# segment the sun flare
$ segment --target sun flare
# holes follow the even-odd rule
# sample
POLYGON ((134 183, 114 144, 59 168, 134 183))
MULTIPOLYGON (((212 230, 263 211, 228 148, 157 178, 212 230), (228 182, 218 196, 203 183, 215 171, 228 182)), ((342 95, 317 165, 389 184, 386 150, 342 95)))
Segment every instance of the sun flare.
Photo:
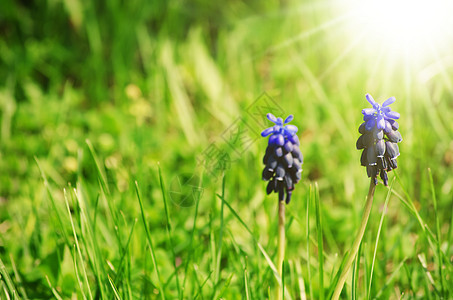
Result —
POLYGON ((366 35, 367 43, 374 45, 381 45, 399 53, 415 55, 425 54, 429 51, 442 49, 452 44, 453 18, 450 16, 453 11, 453 1, 439 0, 367 0, 354 3, 350 2, 352 9, 351 18, 354 30, 363 31, 366 35))

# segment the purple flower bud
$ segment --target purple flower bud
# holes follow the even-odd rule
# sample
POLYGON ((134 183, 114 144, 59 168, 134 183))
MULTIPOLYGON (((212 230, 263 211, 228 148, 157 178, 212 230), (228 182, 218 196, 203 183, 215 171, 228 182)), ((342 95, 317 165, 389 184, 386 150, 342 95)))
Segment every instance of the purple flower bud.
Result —
POLYGON ((287 168, 291 168, 293 164, 293 157, 291 153, 286 153, 288 154, 284 155, 283 160, 285 164, 285 165, 287 168))
POLYGON ((388 176, 386 171, 385 170, 381 170, 380 172, 380 176, 383 181, 385 186, 388 186, 388 176))
POLYGON ((361 124, 358 130, 360 134, 365 134, 366 129, 365 128, 366 123, 365 122, 361 124))
POLYGON ((390 119, 388 121, 391 125, 393 130, 397 130, 399 129, 399 125, 397 121, 390 119))
POLYGON ((263 180, 268 181, 270 180, 273 174, 273 170, 268 169, 264 168, 266 169, 263 169, 262 178, 263 180))
POLYGON ((368 165, 367 158, 367 149, 364 149, 361 156, 361 164, 362 166, 366 166, 368 165))
POLYGON ((356 149, 358 150, 363 149, 367 146, 364 143, 364 135, 363 135, 361 136, 360 136, 356 143, 356 149))
POLYGON ((383 130, 379 129, 381 130, 374 130, 373 133, 374 138, 377 140, 383 139, 383 134, 384 136, 383 130))
POLYGON ((274 171, 276 168, 278 164, 277 158, 274 156, 270 156, 266 164, 266 167, 272 171, 274 171))
POLYGON ((391 123, 387 120, 385 122, 385 126, 384 131, 386 134, 390 132, 391 130, 392 132, 392 127, 391 123))
POLYGON ((386 134, 386 135, 391 142, 397 143, 402 141, 402 137, 400 132, 399 131, 395 131, 393 129, 390 133, 386 134))
POLYGON ((289 141, 287 141, 284 145, 284 149, 288 152, 292 152, 294 147, 293 148, 293 144, 289 141))
POLYGON ((377 157, 375 149, 375 147, 371 147, 367 148, 367 157, 368 165, 372 166, 373 165, 377 165, 377 157))

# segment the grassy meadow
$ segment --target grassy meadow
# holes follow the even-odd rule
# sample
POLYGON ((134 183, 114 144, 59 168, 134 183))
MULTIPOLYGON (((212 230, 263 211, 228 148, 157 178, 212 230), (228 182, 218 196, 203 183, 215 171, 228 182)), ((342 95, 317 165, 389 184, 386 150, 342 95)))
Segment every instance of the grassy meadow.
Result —
POLYGON ((369 92, 380 103, 393 95, 397 98, 391 108, 401 114, 399 130, 403 137, 397 169, 389 173, 389 186, 377 185, 372 211, 360 249, 344 287, 341 299, 453 299, 453 37, 446 33, 443 44, 398 48, 395 44, 382 41, 353 21, 348 0, 260 1, 161 1, 1 0, 0 5, 0 299, 275 299, 275 289, 285 289, 285 299, 330 299, 345 258, 359 227, 369 184, 356 144, 363 108, 370 107, 364 96, 369 92), (276 194, 266 195, 266 182, 261 180, 262 158, 268 141, 259 132, 272 125, 264 117, 269 111, 283 118, 293 113, 304 158, 302 180, 298 183, 286 211, 286 252, 283 277, 276 276, 278 201, 276 194))

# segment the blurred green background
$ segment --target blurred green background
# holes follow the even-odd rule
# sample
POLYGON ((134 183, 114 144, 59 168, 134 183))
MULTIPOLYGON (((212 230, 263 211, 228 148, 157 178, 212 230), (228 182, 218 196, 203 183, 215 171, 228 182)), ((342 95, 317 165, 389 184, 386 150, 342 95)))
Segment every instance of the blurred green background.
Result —
POLYGON ((397 97, 392 109, 401 113, 400 130, 403 136, 398 172, 382 227, 371 289, 368 285, 376 236, 388 189, 378 184, 373 211, 362 246, 355 279, 347 281, 344 298, 425 299, 453 296, 452 286, 453 134, 453 64, 451 35, 446 36, 447 44, 421 54, 410 48, 403 55, 390 45, 373 43, 377 38, 359 30, 342 1, 161 1, 1 0, 0 9, 0 297, 46 299, 53 297, 99 299, 118 297, 127 299, 182 298, 265 299, 276 285, 271 268, 256 243, 260 243, 273 260, 276 253, 277 196, 266 196, 261 178, 262 162, 267 140, 258 136, 264 122, 256 117, 269 106, 284 117, 294 113, 304 159, 302 180, 297 186, 288 209, 286 286, 292 299, 319 299, 330 292, 335 275, 359 225, 369 181, 355 146, 367 92, 380 102, 391 96, 397 97), (322 229, 316 226, 313 198, 308 191, 318 182, 322 229), (141 192, 144 207, 141 211, 136 192, 135 180, 141 192), (150 252, 148 240, 152 240, 159 277, 150 252), (216 195, 221 194, 238 215, 229 210, 216 195), (324 253, 318 254, 320 229, 324 253), (429 183, 428 168, 432 170, 433 186, 429 183), (319 260, 324 262, 323 272, 319 275, 319 260), (147 239, 142 212, 150 234, 147 239), (237 216, 250 228, 252 237, 237 216), (161 168, 163 187, 157 173, 161 168), (436 214, 433 193, 439 207, 436 214), (325 287, 318 285, 321 274, 325 287))

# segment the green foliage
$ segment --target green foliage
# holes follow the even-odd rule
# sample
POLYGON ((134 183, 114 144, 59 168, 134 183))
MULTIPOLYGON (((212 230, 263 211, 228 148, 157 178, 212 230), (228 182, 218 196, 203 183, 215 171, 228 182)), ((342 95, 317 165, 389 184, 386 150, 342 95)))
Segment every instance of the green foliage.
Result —
POLYGON ((0 299, 28 299, 157 299, 267 299, 283 281, 286 299, 318 299, 331 294, 359 224, 368 186, 366 173, 359 163, 360 154, 354 147, 366 91, 372 93, 379 101, 395 95, 394 110, 402 114, 400 129, 404 138, 396 172, 389 173, 392 190, 378 184, 368 226, 354 267, 343 290, 342 298, 365 299, 440 299, 452 298, 453 186, 453 103, 451 96, 452 67, 448 68, 445 52, 417 61, 404 60, 384 51, 370 55, 361 50, 361 43, 353 44, 346 21, 338 21, 336 2, 294 1, 153 1, 23 1, 1 0, 0 11, 0 299), (256 134, 262 128, 250 113, 254 101, 265 91, 285 113, 296 115, 304 161, 302 178, 287 209, 285 274, 280 278, 275 267, 277 248, 277 198, 265 196, 265 186, 260 177, 265 141, 256 134), (246 144, 230 148, 230 129, 244 129, 246 144), (216 149, 224 156, 207 157, 208 150, 216 149))

